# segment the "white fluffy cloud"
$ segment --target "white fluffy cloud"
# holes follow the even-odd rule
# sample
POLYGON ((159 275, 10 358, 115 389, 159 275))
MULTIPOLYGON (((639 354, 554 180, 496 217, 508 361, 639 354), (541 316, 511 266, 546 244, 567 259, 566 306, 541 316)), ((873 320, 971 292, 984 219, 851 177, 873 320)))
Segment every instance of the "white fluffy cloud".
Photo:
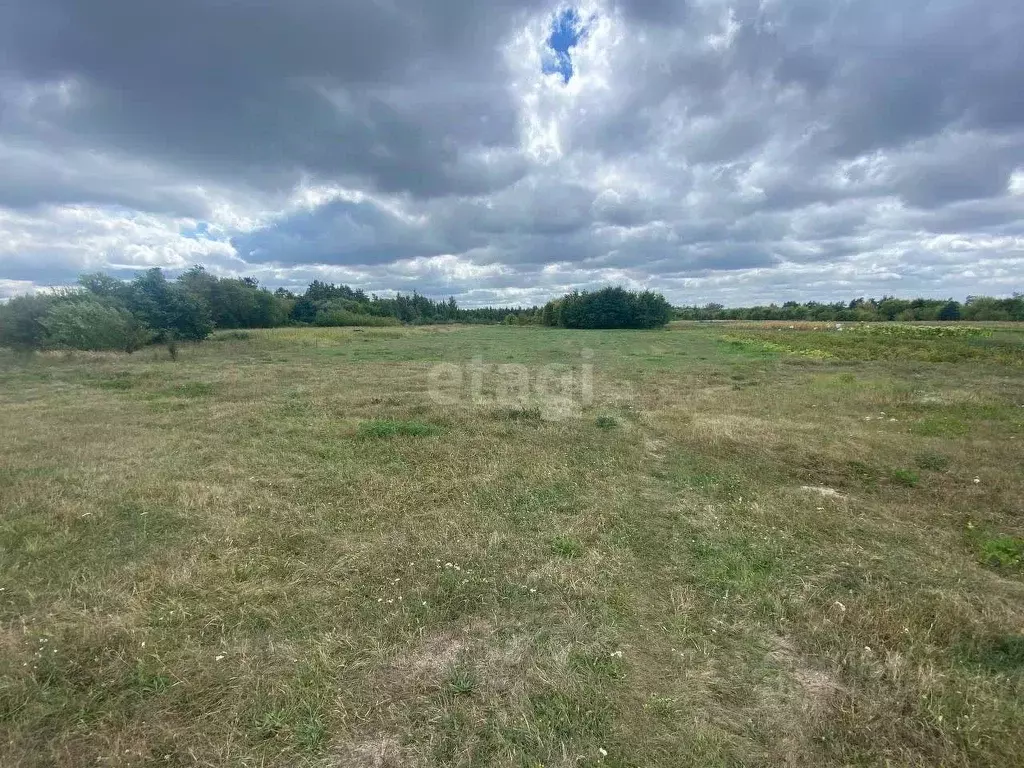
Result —
POLYGON ((946 3, 821 0, 583 0, 573 3, 456 0, 351 4, 321 0, 244 4, 189 0, 143 10, 130 0, 39 0, 0 11, 0 296, 72 280, 79 271, 103 269, 125 276, 151 265, 176 270, 200 262, 223 274, 253 274, 266 284, 299 287, 313 278, 347 282, 370 291, 413 290, 470 304, 538 302, 566 290, 615 283, 661 289, 676 303, 830 299, 869 294, 930 295, 1007 294, 1024 287, 1024 105, 1017 95, 1024 76, 1024 8, 1011 0, 952 0, 946 3), (577 28, 562 58, 551 49, 553 23, 577 28))

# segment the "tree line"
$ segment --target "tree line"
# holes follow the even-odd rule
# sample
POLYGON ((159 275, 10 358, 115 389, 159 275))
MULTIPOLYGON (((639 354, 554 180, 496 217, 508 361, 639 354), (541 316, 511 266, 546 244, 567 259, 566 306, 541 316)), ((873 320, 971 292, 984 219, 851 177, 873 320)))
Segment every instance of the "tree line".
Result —
POLYGON ((803 303, 792 301, 779 305, 728 308, 720 304, 709 304, 702 306, 683 306, 675 309, 674 318, 682 320, 756 320, 865 322, 888 321, 1024 321, 1024 294, 1016 293, 1010 298, 997 298, 972 295, 963 303, 950 299, 901 299, 887 295, 879 299, 859 298, 846 302, 822 303, 811 301, 803 303))
POLYGON ((129 282, 99 272, 80 276, 77 286, 13 298, 0 306, 0 346, 24 350, 49 349, 118 350, 132 352, 148 344, 206 339, 215 329, 271 328, 289 325, 338 326, 377 326, 444 323, 498 323, 569 328, 658 328, 673 319, 693 320, 930 321, 981 320, 1024 321, 1024 294, 1014 294, 1013 298, 970 297, 962 303, 953 300, 876 298, 832 303, 806 302, 730 309, 718 304, 672 308, 661 294, 648 291, 636 292, 617 287, 571 293, 540 306, 462 309, 453 298, 438 301, 415 293, 383 297, 346 286, 314 280, 301 295, 284 289, 269 291, 252 278, 222 278, 197 265, 171 280, 158 267, 141 273, 129 282))
POLYGON ((453 298, 436 301, 418 294, 381 297, 345 286, 314 281, 301 296, 284 289, 271 292, 252 278, 222 278, 211 274, 198 265, 170 281, 160 268, 149 269, 128 282, 103 273, 83 274, 75 287, 15 297, 0 306, 0 346, 23 350, 59 349, 135 351, 148 344, 204 340, 216 329, 270 328, 291 325, 340 326, 376 326, 439 323, 497 323, 532 312, 534 308, 496 308, 462 309, 453 298))

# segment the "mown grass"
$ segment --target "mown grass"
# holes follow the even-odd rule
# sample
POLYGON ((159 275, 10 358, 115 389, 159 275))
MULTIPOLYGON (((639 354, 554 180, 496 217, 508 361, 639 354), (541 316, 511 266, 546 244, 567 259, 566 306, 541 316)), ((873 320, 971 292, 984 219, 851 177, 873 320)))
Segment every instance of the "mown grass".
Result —
POLYGON ((998 327, 991 335, 843 334, 821 329, 693 325, 657 332, 580 332, 529 328, 319 329, 252 331, 181 350, 175 363, 164 352, 0 360, 0 763, 6 766, 119 765, 343 766, 1011 765, 1024 750, 1024 573, 1021 568, 1024 414, 1020 332, 998 327), (432 396, 432 364, 525 364, 533 382, 549 364, 594 365, 593 401, 575 410, 552 412, 541 393, 528 402, 504 403, 492 367, 474 399, 468 372, 462 390, 432 396))

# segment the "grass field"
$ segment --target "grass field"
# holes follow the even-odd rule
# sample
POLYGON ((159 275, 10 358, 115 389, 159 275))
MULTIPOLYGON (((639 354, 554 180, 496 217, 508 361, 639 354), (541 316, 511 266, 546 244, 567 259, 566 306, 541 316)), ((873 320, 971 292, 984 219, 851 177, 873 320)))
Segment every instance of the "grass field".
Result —
POLYGON ((749 324, 684 325, 650 332, 491 327, 283 330, 225 333, 170 360, 164 349, 119 355, 0 356, 0 765, 13 766, 477 766, 1022 765, 1024 743, 1024 331, 1002 326, 941 335, 918 326, 889 331, 749 324), (574 389, 542 390, 547 374, 574 389))

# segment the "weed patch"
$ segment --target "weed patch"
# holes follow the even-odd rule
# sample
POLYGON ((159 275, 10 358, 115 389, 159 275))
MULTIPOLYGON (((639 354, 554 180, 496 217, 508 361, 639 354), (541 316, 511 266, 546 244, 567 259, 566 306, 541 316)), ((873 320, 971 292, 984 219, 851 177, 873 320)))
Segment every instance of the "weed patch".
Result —
POLYGON ((468 668, 462 667, 458 667, 451 670, 447 676, 446 683, 447 689, 452 693, 459 696, 467 696, 473 693, 478 687, 478 681, 474 672, 468 668))
POLYGON ((1024 537, 1001 534, 987 534, 983 533, 975 536, 975 540, 981 562, 987 566, 998 570, 1009 571, 1021 571, 1024 567, 1024 537))
POLYGON ((906 469, 895 469, 890 474, 890 479, 895 485, 912 488, 917 486, 920 482, 920 475, 914 471, 906 469))

